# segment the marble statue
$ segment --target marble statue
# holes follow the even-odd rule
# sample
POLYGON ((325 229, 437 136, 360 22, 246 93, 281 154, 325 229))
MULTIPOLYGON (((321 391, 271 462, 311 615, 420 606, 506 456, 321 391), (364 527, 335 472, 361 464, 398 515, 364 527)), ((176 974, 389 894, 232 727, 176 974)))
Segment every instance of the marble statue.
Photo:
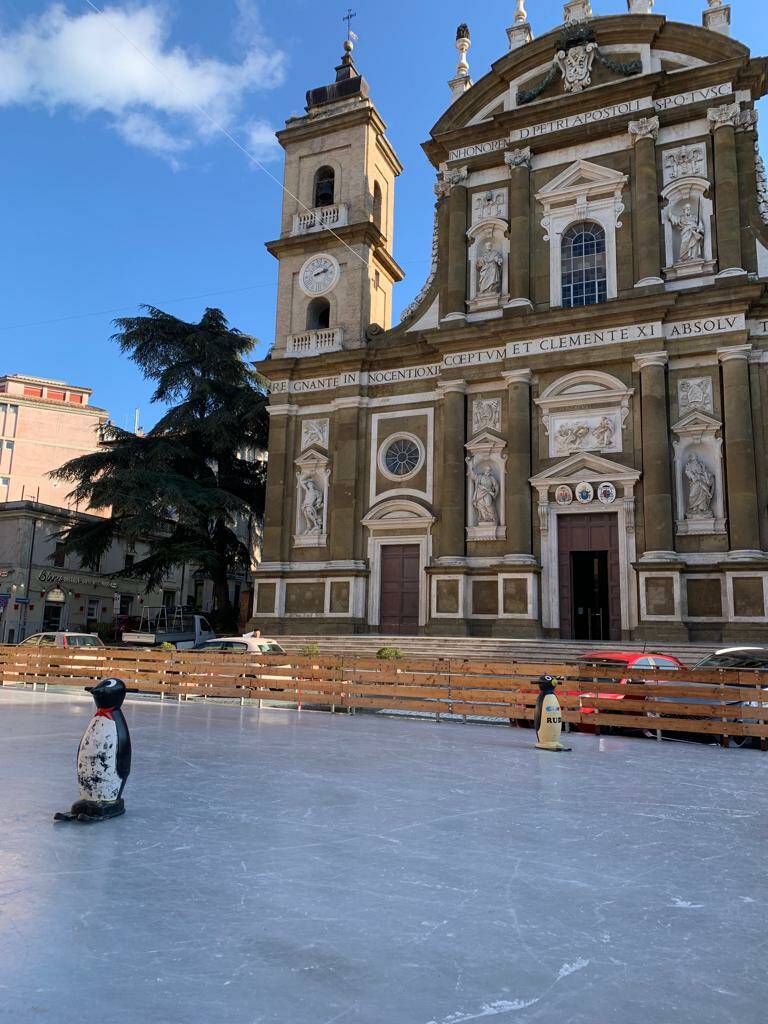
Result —
POLYGON ((488 466, 483 467, 479 473, 475 472, 472 458, 467 458, 467 462, 470 480, 472 484, 471 504, 475 511, 478 525, 482 524, 499 525, 499 515, 497 505, 499 494, 499 484, 488 466))
POLYGON ((691 205, 686 204, 680 217, 671 216, 671 223, 681 234, 679 262, 689 262, 703 259, 704 227, 699 216, 694 216, 691 205))
POLYGON ((594 427, 592 432, 599 448, 607 448, 611 446, 613 442, 615 430, 614 426, 610 419, 604 415, 595 429, 594 427))
POLYGON ((322 533, 323 525, 324 499, 323 493, 311 477, 300 480, 303 491, 301 502, 301 510, 304 517, 307 533, 322 533))
POLYGON ((501 292, 501 285, 503 258, 502 253, 493 249, 492 243, 488 241, 476 262, 478 273, 478 295, 488 295, 501 292))
POLYGON ((685 467, 685 475, 689 485, 689 490, 687 508, 687 515, 696 518, 710 517, 713 515, 711 506, 714 497, 715 483, 715 478, 703 462, 695 455, 691 455, 685 467))

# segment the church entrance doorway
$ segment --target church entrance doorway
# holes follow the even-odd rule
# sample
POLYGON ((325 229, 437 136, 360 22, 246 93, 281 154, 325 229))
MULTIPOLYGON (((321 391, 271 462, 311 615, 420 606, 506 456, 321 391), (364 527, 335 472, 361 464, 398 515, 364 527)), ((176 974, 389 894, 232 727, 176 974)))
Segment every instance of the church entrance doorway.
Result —
POLYGON ((384 634, 412 634, 418 632, 421 582, 420 577, 420 545, 383 544, 381 550, 380 621, 380 631, 384 634))
POLYGON ((562 638, 589 641, 612 641, 621 639, 621 609, 618 519, 615 513, 558 516, 559 583, 560 603, 560 633, 562 638))

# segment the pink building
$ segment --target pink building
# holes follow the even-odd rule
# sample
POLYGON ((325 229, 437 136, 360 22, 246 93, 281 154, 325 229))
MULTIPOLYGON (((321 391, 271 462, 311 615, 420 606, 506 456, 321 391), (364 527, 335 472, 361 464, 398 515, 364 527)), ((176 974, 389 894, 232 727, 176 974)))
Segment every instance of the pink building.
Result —
POLYGON ((31 501, 62 508, 76 508, 66 496, 72 485, 54 482, 46 475, 73 458, 98 449, 100 428, 108 419, 107 411, 88 405, 91 389, 72 386, 63 382, 22 375, 0 376, 0 502, 31 501))

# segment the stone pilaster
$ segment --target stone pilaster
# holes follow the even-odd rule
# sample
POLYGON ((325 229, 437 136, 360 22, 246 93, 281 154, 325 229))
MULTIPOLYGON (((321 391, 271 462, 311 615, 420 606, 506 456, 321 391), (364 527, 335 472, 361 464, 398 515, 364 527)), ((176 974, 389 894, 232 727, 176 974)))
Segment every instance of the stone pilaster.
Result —
POLYGON ((731 553, 747 558, 760 554, 759 513, 751 397, 748 362, 751 345, 718 349, 718 355, 722 368, 726 476, 727 480, 727 501, 731 553))
POLYGON ((532 540, 532 502, 530 480, 532 473, 531 444, 531 395, 532 373, 528 368, 503 373, 508 389, 507 465, 506 482, 507 555, 505 561, 522 564, 534 564, 532 540))
POLYGON ((361 532, 362 504, 361 485, 363 477, 361 471, 360 442, 365 436, 361 398, 357 397, 336 399, 332 423, 333 439, 333 458, 330 483, 329 532, 330 559, 337 560, 362 557, 361 544, 361 532))
POLYGON ((441 427, 438 449, 440 461, 439 512, 440 516, 438 556, 442 558, 463 559, 465 555, 466 485, 465 447, 466 439, 466 383, 462 380, 440 382, 438 387, 442 405, 441 427))
POLYGON ((660 256, 659 199, 656 152, 656 142, 660 125, 657 117, 630 122, 629 133, 634 146, 635 171, 633 185, 633 225, 634 259, 636 282, 635 287, 662 285, 660 256))
POLYGON ((645 550, 642 560, 657 561, 673 560, 677 558, 674 549, 674 524, 666 379, 667 352, 636 354, 635 365, 641 376, 641 419, 642 423, 643 499, 645 530, 645 550))
POLYGON ((505 153, 505 162, 509 168, 511 177, 509 215, 510 223, 509 286, 509 301, 505 304, 509 308, 518 308, 524 311, 532 308, 530 293, 530 188, 531 156, 530 148, 524 148, 505 153))
POLYGON ((714 154, 716 221, 717 226, 719 278, 745 274, 742 266, 739 184, 735 133, 740 114, 739 104, 728 104, 708 110, 708 119, 714 138, 714 154))
POLYGON ((270 418, 269 429, 269 454, 265 503, 263 548, 262 555, 265 562, 290 561, 290 543, 293 532, 293 478, 292 463, 295 419, 287 405, 269 405, 268 410, 270 418))
POLYGON ((467 277, 467 238, 468 196, 466 187, 459 184, 453 184, 448 195, 449 220, 448 265, 444 292, 441 303, 441 319, 449 321, 455 320, 466 321, 467 277))

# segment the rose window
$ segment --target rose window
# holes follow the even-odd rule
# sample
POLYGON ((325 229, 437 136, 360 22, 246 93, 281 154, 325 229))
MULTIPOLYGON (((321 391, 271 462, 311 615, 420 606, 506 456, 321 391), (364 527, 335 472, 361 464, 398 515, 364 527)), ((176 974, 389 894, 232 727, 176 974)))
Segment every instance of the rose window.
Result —
POLYGON ((405 477, 415 473, 421 461, 421 453, 419 447, 414 441, 407 438, 397 438, 387 446, 384 456, 384 462, 387 472, 395 477, 405 477))

